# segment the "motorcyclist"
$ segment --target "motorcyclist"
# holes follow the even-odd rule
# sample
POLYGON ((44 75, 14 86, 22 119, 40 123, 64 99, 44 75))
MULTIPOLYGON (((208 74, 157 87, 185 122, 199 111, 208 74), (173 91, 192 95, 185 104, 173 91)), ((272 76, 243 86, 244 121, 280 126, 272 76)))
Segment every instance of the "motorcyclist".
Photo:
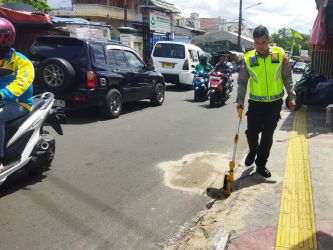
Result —
POLYGON ((0 77, 0 173, 3 169, 3 167, 5 152, 5 147, 4 143, 5 135, 5 128, 6 122, 20 117, 28 113, 32 107, 32 95, 33 91, 32 82, 34 78, 34 68, 30 60, 20 53, 16 52, 12 47, 15 41, 16 33, 14 26, 11 22, 4 18, 0 18, 0 63, 1 67, 12 69, 13 73, 7 76, 0 77))
POLYGON ((230 73, 230 69, 228 65, 227 66, 227 61, 225 57, 226 56, 220 56, 219 61, 215 66, 214 71, 215 72, 228 73, 226 72, 230 73))
POLYGON ((220 72, 226 74, 226 76, 228 80, 226 82, 226 87, 231 87, 232 89, 232 75, 230 69, 230 68, 227 64, 227 60, 226 56, 222 55, 219 59, 219 62, 215 65, 214 72, 220 72))
POLYGON ((204 72, 209 73, 211 72, 213 68, 211 64, 209 63, 208 62, 207 56, 203 55, 202 56, 201 55, 199 59, 199 63, 196 67, 195 70, 200 71, 206 71, 204 72))

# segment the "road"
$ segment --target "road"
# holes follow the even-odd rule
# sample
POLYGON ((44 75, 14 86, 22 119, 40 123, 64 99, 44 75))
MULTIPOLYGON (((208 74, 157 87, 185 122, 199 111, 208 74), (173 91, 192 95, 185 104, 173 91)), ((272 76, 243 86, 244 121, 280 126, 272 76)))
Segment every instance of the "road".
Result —
MULTIPOLYGON (((72 112, 68 115, 69 123, 63 126, 65 136, 57 136, 56 155, 52 168, 42 176, 30 177, 23 173, 19 173, 8 180, 0 189, 0 243, 0 249, 159 249, 181 238, 183 232, 192 225, 195 217, 205 206, 209 199, 203 193, 175 187, 181 185, 177 179, 186 180, 187 172, 175 171, 174 179, 168 182, 166 172, 158 166, 167 166, 176 162, 184 164, 192 157, 215 157, 220 154, 227 159, 231 156, 231 152, 237 117, 234 103, 236 90, 225 106, 211 109, 208 102, 193 103, 193 91, 168 86, 164 105, 160 107, 151 107, 148 101, 142 101, 126 105, 123 114, 116 120, 103 120, 94 109, 72 112)), ((208 181, 211 173, 204 161, 199 162, 194 170, 194 178, 206 176, 208 181)), ((239 152, 245 152, 245 137, 241 137, 239 152)), ((243 136, 245 124, 242 129, 243 136)))

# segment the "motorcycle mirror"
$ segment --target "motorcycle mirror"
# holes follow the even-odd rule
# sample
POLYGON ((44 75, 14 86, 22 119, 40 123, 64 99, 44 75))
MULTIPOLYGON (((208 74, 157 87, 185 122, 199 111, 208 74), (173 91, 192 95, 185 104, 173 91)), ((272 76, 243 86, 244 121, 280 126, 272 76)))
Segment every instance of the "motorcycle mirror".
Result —
POLYGON ((0 77, 2 77, 12 74, 14 71, 12 69, 4 67, 0 67, 0 77))

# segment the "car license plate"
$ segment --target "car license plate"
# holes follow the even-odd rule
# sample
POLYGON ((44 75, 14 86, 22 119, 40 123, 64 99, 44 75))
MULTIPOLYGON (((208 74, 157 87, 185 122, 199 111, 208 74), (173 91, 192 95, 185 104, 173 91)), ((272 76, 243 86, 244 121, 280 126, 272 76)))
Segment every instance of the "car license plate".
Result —
POLYGON ((165 63, 162 63, 163 68, 174 68, 175 64, 176 63, 169 63, 163 62, 165 63))
POLYGON ((63 100, 59 100, 55 99, 53 105, 53 106, 60 107, 65 107, 65 101, 63 100))

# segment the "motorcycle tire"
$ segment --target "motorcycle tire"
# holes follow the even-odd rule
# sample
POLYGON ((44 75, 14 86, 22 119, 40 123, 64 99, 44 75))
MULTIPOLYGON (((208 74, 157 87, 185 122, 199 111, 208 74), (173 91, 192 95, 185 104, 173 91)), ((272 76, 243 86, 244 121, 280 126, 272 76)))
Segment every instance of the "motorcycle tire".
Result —
POLYGON ((214 98, 210 98, 210 107, 212 108, 216 107, 216 99, 214 98))
POLYGON ((194 92, 194 102, 197 102, 198 101, 198 97, 195 91, 194 92))

